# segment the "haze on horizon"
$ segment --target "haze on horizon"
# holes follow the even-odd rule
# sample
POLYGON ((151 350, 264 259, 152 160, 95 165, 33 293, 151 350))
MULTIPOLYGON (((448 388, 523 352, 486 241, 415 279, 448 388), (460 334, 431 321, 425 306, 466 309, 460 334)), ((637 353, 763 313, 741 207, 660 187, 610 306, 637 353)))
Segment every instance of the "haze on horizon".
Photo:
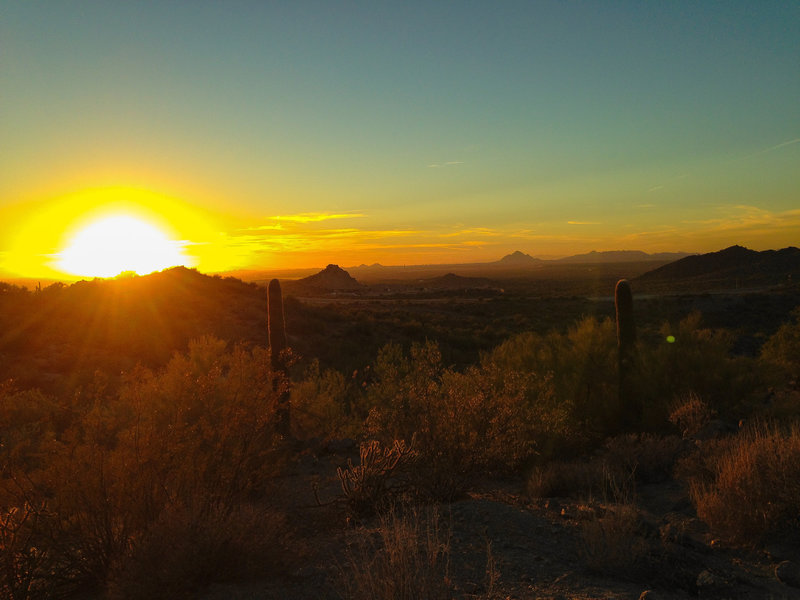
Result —
POLYGON ((486 262, 517 250, 536 256, 563 256, 591 251, 620 250, 710 252, 738 243, 760 251, 800 243, 800 4, 793 2, 663 3, 617 2, 527 2, 285 3, 237 2, 106 3, 81 0, 69 3, 7 2, 0 11, 0 276, 52 276, 69 239, 98 220, 131 215, 169 235, 169 247, 202 271, 380 263, 387 265, 486 262))

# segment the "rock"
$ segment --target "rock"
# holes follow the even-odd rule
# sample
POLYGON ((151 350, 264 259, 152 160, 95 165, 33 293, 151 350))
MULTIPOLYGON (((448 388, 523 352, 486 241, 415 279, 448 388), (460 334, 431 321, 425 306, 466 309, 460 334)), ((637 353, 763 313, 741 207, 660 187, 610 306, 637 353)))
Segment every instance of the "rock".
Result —
POLYGON ((765 547, 766 554, 775 562, 780 562, 790 560, 797 560, 800 556, 797 550, 791 546, 777 543, 773 543, 765 547))
POLYGON ((800 588, 800 566, 793 562, 788 560, 784 560, 775 567, 775 577, 781 582, 791 587, 800 588))
POLYGON ((707 570, 703 570, 697 577, 696 584, 700 596, 708 593, 712 594, 729 588, 729 585, 727 581, 721 577, 707 570))

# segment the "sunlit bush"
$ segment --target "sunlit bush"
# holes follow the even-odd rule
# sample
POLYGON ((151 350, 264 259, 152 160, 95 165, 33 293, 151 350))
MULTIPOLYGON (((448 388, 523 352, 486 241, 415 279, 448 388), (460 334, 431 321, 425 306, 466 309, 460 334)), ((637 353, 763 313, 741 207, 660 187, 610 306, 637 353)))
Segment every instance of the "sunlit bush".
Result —
MULTIPOLYGON (((194 506, 198 518, 212 510, 221 515, 232 514, 242 506, 262 497, 282 463, 273 428, 275 401, 267 352, 262 349, 228 351, 222 341, 207 337, 191 343, 187 354, 176 355, 160 373, 140 368, 128 374, 118 394, 103 394, 100 388, 75 404, 68 426, 63 428, 56 420, 43 418, 40 426, 47 435, 33 435, 31 416, 10 407, 20 398, 4 396, 0 416, 16 426, 15 435, 29 434, 30 443, 15 442, 6 452, 2 507, 41 506, 42 520, 31 538, 58 568, 45 575, 78 587, 103 586, 112 567, 128 556, 133 543, 176 506, 194 506)), ((51 411, 49 402, 29 393, 27 397, 39 400, 25 409, 34 414, 51 411)))
POLYGON ((793 426, 787 429, 761 424, 744 431, 721 444, 705 463, 710 470, 698 469, 689 474, 692 498, 697 508, 698 515, 710 525, 714 532, 740 542, 753 543, 769 539, 800 540, 800 428, 793 426))
POLYGON ((416 485, 422 492, 440 499, 449 499, 461 493, 476 471, 510 473, 524 465, 563 428, 563 415, 554 404, 550 378, 531 373, 504 372, 491 364, 471 368, 462 373, 444 367, 437 346, 433 343, 412 346, 409 356, 404 355, 398 346, 389 346, 383 349, 376 362, 375 381, 367 390, 367 397, 373 408, 367 421, 368 434, 389 443, 396 439, 416 439, 415 447, 421 456, 414 470, 416 485))
POLYGON ((294 383, 291 389, 292 427, 294 434, 297 438, 306 440, 311 438, 334 439, 346 437, 356 438, 363 432, 363 422, 367 413, 362 401, 363 393, 358 384, 360 380, 357 373, 349 379, 337 371, 329 369, 321 372, 318 361, 313 361, 300 381, 294 383))

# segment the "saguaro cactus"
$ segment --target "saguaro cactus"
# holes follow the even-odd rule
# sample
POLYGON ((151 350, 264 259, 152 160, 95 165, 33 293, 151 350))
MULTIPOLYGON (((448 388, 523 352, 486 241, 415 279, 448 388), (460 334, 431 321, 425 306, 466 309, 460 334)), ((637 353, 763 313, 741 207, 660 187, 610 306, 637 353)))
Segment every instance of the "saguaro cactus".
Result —
POLYGON ((268 287, 268 329, 271 363, 273 374, 273 390, 278 394, 276 415, 278 432, 285 436, 290 433, 290 421, 288 375, 285 360, 285 352, 287 344, 282 296, 280 284, 277 279, 272 279, 268 287))
POLYGON ((615 290, 616 323, 617 329, 618 351, 619 401, 621 424, 624 429, 631 429, 640 423, 642 408, 632 389, 631 375, 635 356, 636 331, 633 313, 633 299, 630 285, 627 280, 623 279, 617 282, 615 290))

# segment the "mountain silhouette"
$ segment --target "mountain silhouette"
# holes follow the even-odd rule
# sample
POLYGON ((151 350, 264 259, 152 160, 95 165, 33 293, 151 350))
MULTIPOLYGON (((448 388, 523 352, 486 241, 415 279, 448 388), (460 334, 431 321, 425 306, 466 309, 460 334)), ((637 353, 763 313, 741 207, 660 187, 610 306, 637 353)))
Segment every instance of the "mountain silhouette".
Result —
POLYGON ((520 251, 516 251, 511 254, 505 256, 495 263, 496 265, 519 267, 540 265, 543 261, 520 251))
POLYGON ((756 251, 737 245, 715 252, 687 257, 665 265, 641 275, 637 280, 643 282, 687 282, 699 280, 727 280, 732 283, 747 284, 774 284, 783 283, 793 277, 796 281, 800 274, 800 249, 793 247, 775 250, 756 251))
POLYGON ((345 270, 334 264, 329 264, 326 268, 316 274, 296 281, 295 284, 320 290, 331 291, 351 291, 363 289, 363 285, 354 278, 345 270))

